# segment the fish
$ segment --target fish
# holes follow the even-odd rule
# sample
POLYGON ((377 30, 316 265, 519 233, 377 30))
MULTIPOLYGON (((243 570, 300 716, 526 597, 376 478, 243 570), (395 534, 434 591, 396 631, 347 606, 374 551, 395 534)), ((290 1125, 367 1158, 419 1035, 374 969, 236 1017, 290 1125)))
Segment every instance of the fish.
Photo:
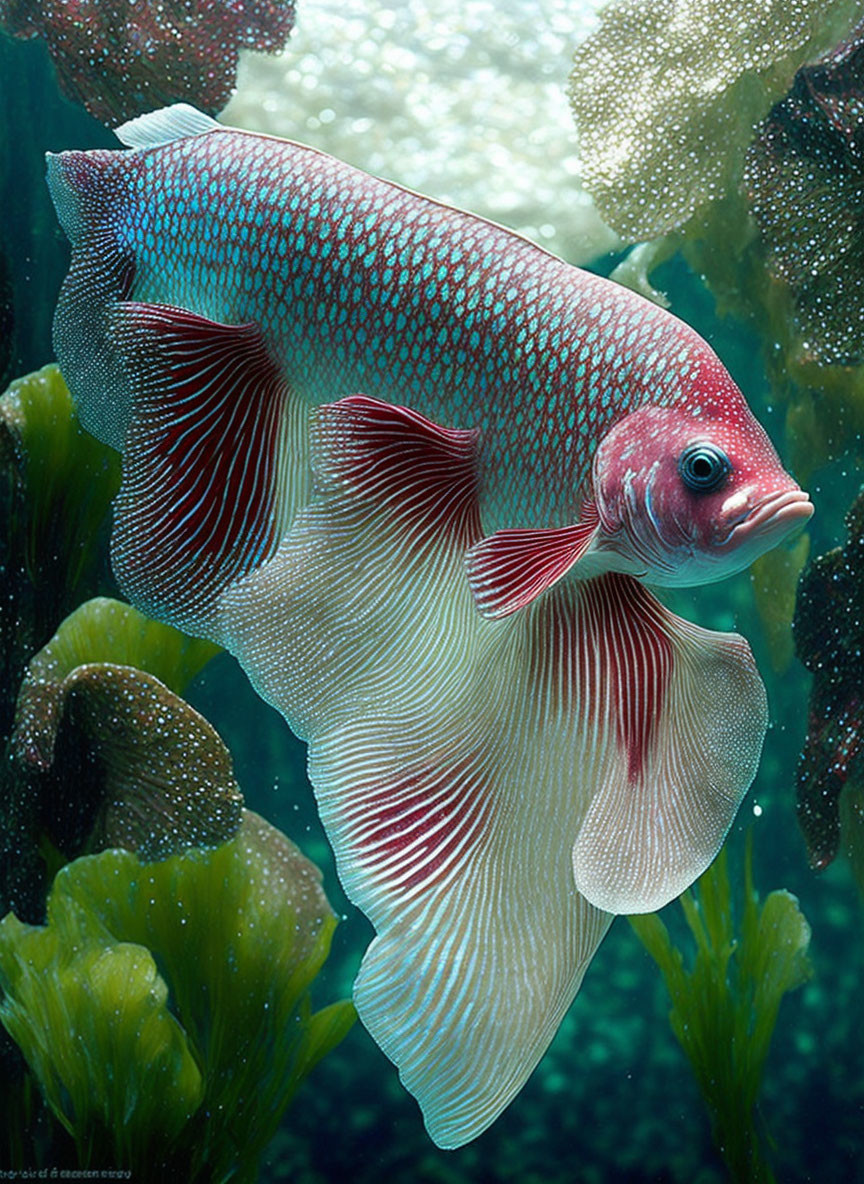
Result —
POLYGON ((54 348, 86 428, 123 452, 123 481, 115 506, 111 559, 122 590, 141 610, 226 646, 309 748, 309 775, 346 892, 376 927, 354 986, 359 1015, 419 1103, 433 1141, 454 1148, 479 1135, 512 1100, 546 1049, 614 915, 657 909, 682 892, 713 859, 756 772, 767 722, 765 691, 744 638, 702 629, 669 612, 649 589, 712 582, 742 569, 808 519, 813 505, 788 472, 720 359, 687 324, 633 292, 562 261, 515 232, 350 167, 309 146, 226 127, 182 104, 137 118, 116 131, 126 150, 49 154, 48 184, 73 253, 55 313, 54 348))

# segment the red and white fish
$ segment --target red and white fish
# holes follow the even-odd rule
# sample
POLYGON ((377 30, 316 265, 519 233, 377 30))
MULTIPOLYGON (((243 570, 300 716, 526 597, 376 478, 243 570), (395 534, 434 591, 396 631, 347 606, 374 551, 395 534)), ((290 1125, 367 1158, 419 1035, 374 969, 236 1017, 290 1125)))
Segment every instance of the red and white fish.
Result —
POLYGON ((115 568, 126 593, 144 609, 228 645, 262 693, 310 743, 310 774, 346 890, 377 928, 355 986, 359 1014, 420 1102, 430 1133, 441 1146, 457 1146, 481 1132, 518 1090, 553 1036, 614 913, 653 910, 679 894, 712 860, 755 773, 766 723, 765 693, 743 639, 698 629, 665 610, 643 585, 705 583, 741 569, 811 514, 809 499, 788 475, 720 360, 688 326, 633 293, 564 263, 514 233, 350 168, 309 147, 226 128, 182 105, 139 118, 117 133, 133 151, 68 153, 49 158, 49 185, 74 251, 56 314, 55 348, 87 427, 125 452, 113 547, 115 568))

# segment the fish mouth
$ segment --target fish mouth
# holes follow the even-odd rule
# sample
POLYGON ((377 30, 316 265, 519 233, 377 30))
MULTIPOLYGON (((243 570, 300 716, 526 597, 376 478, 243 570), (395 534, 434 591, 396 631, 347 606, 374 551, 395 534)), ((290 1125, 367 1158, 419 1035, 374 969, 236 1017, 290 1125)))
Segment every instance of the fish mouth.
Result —
POLYGON ((727 537, 719 547, 724 550, 734 547, 746 537, 748 541, 763 540, 767 535, 778 540, 796 527, 800 526, 810 518, 814 509, 807 493, 796 487, 770 496, 761 502, 733 526, 727 537))

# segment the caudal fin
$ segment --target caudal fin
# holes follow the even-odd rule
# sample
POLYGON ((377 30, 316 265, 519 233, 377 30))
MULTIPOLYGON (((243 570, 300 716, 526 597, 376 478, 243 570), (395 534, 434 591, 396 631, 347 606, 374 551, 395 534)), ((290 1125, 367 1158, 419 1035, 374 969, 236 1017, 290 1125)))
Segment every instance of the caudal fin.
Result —
POLYGON ((110 340, 109 329, 116 302, 128 299, 134 285, 134 258, 130 250, 123 247, 114 216, 124 187, 126 153, 101 150, 85 152, 73 151, 47 155, 47 180, 58 218, 72 245, 72 259, 55 311, 53 339, 56 357, 76 402, 83 425, 100 439, 121 451, 131 411, 130 396, 120 362, 110 340))

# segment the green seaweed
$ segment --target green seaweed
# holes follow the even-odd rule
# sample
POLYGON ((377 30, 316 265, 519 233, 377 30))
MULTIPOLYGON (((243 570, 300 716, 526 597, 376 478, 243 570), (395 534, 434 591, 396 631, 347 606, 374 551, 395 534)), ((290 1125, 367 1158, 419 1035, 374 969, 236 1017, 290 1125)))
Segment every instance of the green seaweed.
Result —
POLYGON ((756 1123, 756 1107, 765 1065, 783 995, 801 985, 812 973, 807 953, 811 930, 794 896, 784 889, 771 892, 762 905, 752 883, 752 832, 748 835, 740 925, 736 932, 726 848, 679 902, 697 950, 689 967, 659 915, 630 917, 632 928, 661 971, 672 1002, 670 1025, 693 1070, 711 1119, 713 1137, 735 1184, 766 1184, 775 1180, 764 1147, 769 1140, 756 1123))
POLYGON ((354 1020, 353 1004, 344 1000, 312 1013, 308 990, 328 954, 336 919, 321 888, 319 872, 284 835, 248 811, 236 838, 212 851, 188 851, 159 863, 144 864, 130 852, 115 850, 78 859, 59 871, 50 896, 46 927, 25 926, 10 914, 0 924, 0 1020, 21 1049, 55 1117, 73 1139, 80 1168, 129 1168, 137 1180, 180 1178, 190 1181, 254 1180, 259 1157, 300 1083, 317 1062, 344 1037, 354 1020))
POLYGON ((29 922, 41 921, 50 874, 65 860, 116 845, 150 859, 163 858, 190 845, 214 845, 231 837, 239 824, 242 797, 233 775, 231 757, 215 730, 178 695, 219 648, 149 619, 126 604, 98 597, 83 604, 63 621, 55 635, 28 663, 16 704, 14 726, 0 776, 0 904, 29 922))
POLYGON ((0 613, 0 732, 6 735, 21 673, 32 655, 47 641, 61 620, 82 600, 111 586, 106 563, 108 510, 120 483, 120 456, 81 429, 68 389, 55 364, 16 380, 0 398, 0 577, 5 591, 0 613))
POLYGON ((152 675, 175 693, 181 694, 208 661, 222 650, 214 643, 190 637, 169 625, 152 620, 128 604, 106 597, 96 597, 80 605, 64 619, 52 638, 30 662, 24 689, 30 684, 41 684, 46 680, 59 681, 75 668, 86 664, 107 662, 133 667, 152 675))
POLYGON ((107 567, 107 524, 110 502, 119 484, 119 458, 80 429, 68 391, 55 366, 17 381, 0 400, 0 570, 5 592, 0 623, 0 736, 6 748, 0 770, 0 902, 10 911, 0 923, 0 1072, 3 1119, 0 1164, 17 1169, 129 1169, 137 1180, 254 1180, 260 1156, 301 1081, 354 1023, 353 1005, 343 1000, 313 1014, 308 991, 327 955, 336 919, 320 886, 320 873, 281 832, 244 810, 229 754, 214 728, 179 696, 219 647, 187 636, 103 595, 79 602, 112 586, 107 567))
POLYGON ((568 93, 579 133, 584 186, 594 198, 605 221, 629 243, 656 238, 683 227, 689 235, 697 230, 690 220, 739 181, 753 127, 790 85, 797 67, 815 53, 834 44, 857 20, 859 6, 852 0, 804 0, 792 5, 780 0, 729 5, 719 0, 614 0, 601 8, 596 29, 577 46, 568 93))
POLYGON ((131 943, 107 945, 92 937, 82 949, 66 931, 74 920, 60 914, 51 928, 28 927, 9 914, 0 925, 0 963, 3 967, 6 993, 0 1013, 4 1026, 22 1050, 56 1118, 74 1139, 80 1163, 89 1163, 99 1147, 108 1143, 120 1164, 140 1164, 150 1141, 172 1141, 201 1103, 202 1078, 182 1029, 167 1007, 168 990, 149 951, 131 943))

